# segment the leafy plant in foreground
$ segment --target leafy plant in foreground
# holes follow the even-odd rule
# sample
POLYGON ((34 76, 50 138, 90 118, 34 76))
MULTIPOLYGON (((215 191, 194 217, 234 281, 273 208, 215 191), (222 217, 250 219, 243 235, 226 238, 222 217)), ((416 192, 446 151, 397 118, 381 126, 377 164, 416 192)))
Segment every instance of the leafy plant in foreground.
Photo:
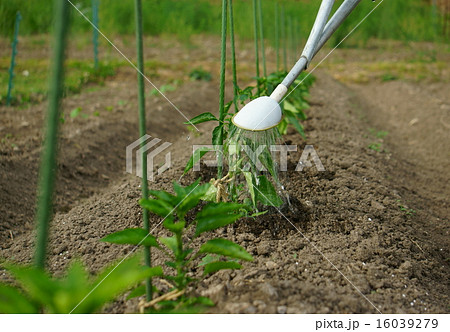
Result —
MULTIPOLYGON (((140 203, 142 207, 163 218, 163 227, 173 235, 157 238, 140 228, 133 228, 114 233, 105 237, 102 241, 120 244, 128 244, 154 247, 166 257, 165 265, 169 272, 159 276, 171 284, 169 291, 148 303, 141 303, 141 310, 148 312, 191 312, 214 304, 208 298, 191 296, 187 293, 195 284, 203 278, 220 270, 227 269, 241 269, 238 260, 252 261, 252 257, 244 248, 229 240, 221 238, 209 239, 196 250, 192 245, 194 240, 204 233, 226 226, 234 222, 244 215, 239 211, 244 207, 240 204, 232 203, 219 203, 211 202, 206 204, 197 212, 197 206, 210 188, 210 184, 199 185, 199 180, 187 187, 183 187, 176 183, 173 184, 175 195, 162 191, 150 190, 149 194, 155 199, 142 199, 140 203), (203 269, 202 278, 194 278, 193 274, 198 269, 203 269), (186 216, 189 212, 195 215, 189 223, 186 216)), ((131 297, 143 295, 144 288, 140 287, 133 291, 131 297)))
POLYGON ((34 267, 6 264, 5 268, 14 276, 18 286, 7 285, 0 282, 0 313, 12 314, 17 313, 94 313, 99 311, 104 305, 146 278, 163 274, 161 267, 150 268, 140 265, 140 257, 134 256, 106 269, 95 277, 91 277, 83 267, 80 262, 76 261, 68 268, 66 275, 60 278, 54 278, 42 269, 34 267))

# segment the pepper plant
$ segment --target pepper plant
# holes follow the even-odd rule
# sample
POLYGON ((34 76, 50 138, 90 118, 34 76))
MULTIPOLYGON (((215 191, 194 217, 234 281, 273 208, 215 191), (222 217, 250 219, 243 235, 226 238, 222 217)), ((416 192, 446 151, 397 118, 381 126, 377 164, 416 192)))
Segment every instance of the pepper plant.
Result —
POLYGON ((228 173, 221 179, 212 179, 211 183, 215 185, 210 190, 210 194, 207 199, 218 201, 223 200, 242 203, 254 210, 267 206, 281 206, 283 202, 283 195, 278 175, 278 164, 274 161, 270 147, 273 144, 282 143, 280 134, 286 134, 289 126, 293 126, 305 139, 305 134, 301 122, 307 118, 304 112, 309 106, 306 98, 310 96, 308 92, 315 79, 312 75, 302 74, 295 82, 297 88, 291 91, 281 104, 284 117, 278 126, 278 131, 272 130, 257 133, 240 130, 233 124, 231 120, 235 113, 232 108, 232 104, 242 106, 247 102, 262 96, 270 95, 287 73, 281 70, 266 77, 257 78, 257 86, 249 86, 242 89, 238 87, 235 98, 224 106, 226 114, 221 121, 210 112, 202 113, 185 124, 198 124, 211 121, 217 121, 218 125, 214 128, 212 135, 212 142, 213 148, 203 147, 195 151, 185 167, 184 175, 208 152, 212 151, 224 156, 223 159, 228 161, 228 173), (248 152, 253 153, 258 150, 257 158, 247 158, 242 152, 242 148, 247 148, 248 152), (219 137, 219 130, 223 130, 223 136, 219 137), (264 171, 260 171, 261 167, 262 164, 264 171))
MULTIPOLYGON (((151 313, 156 312, 190 312, 199 310, 214 304, 208 298, 191 295, 189 291, 202 279, 220 270, 227 269, 240 269, 241 267, 237 260, 253 261, 252 256, 236 243, 223 238, 213 238, 205 242, 197 248, 192 245, 201 235, 232 223, 243 216, 243 205, 235 203, 220 203, 210 202, 200 208, 201 201, 210 188, 210 183, 200 185, 199 180, 184 188, 175 182, 173 185, 175 196, 165 191, 150 190, 149 194, 155 198, 141 199, 140 203, 143 208, 163 218, 162 226, 172 235, 157 238, 140 228, 130 228, 107 236, 102 241, 113 243, 138 245, 155 248, 166 258, 164 272, 160 277, 170 284, 170 290, 149 302, 143 302, 140 306, 142 311, 151 313), (194 277, 193 271, 203 270, 202 276, 194 277), (188 218, 188 214, 193 217, 188 218)), ((143 287, 138 287, 130 296, 138 296, 143 294, 143 287)), ((160 289, 154 291, 161 293, 160 289)))
POLYGON ((105 305, 143 280, 153 276, 162 275, 162 269, 158 267, 150 268, 140 265, 140 257, 134 256, 108 268, 92 278, 79 261, 72 263, 64 276, 58 278, 52 277, 49 273, 38 267, 3 264, 6 269, 12 274, 17 284, 16 286, 0 283, 0 313, 10 314, 23 313, 95 313, 100 311, 105 305))

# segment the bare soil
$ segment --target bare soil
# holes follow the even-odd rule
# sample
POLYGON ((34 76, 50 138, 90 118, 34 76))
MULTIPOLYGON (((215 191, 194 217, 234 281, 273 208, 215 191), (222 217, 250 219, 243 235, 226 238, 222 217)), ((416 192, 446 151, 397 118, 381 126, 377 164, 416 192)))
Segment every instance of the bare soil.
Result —
MULTIPOLYGON (((448 171, 450 164, 448 82, 377 81, 361 84, 338 82, 330 69, 316 72, 317 80, 311 92, 311 107, 305 122, 306 142, 293 130, 285 136, 286 143, 299 145, 298 152, 289 154, 289 171, 285 184, 293 202, 293 210, 272 213, 253 219, 244 219, 217 233, 244 246, 256 259, 237 272, 223 271, 203 281, 195 292, 211 297, 217 304, 210 312, 220 313, 449 313, 449 187, 448 171), (320 173, 313 167, 300 172, 293 171, 306 144, 314 146, 326 170, 320 173), (384 138, 376 137, 379 130, 388 132, 384 138), (368 148, 377 142, 380 151, 368 148)), ((63 105, 66 121, 62 126, 57 174, 58 179, 48 263, 49 269, 58 276, 74 258, 80 258, 93 273, 124 256, 133 248, 100 243, 101 238, 117 230, 141 225, 139 177, 125 173, 125 147, 138 138, 136 80, 132 69, 123 68, 103 86, 65 99, 63 105), (77 106, 90 117, 70 118, 69 112, 77 106)), ((0 108, 0 137, 6 137, 0 145, 0 239, 1 257, 23 263, 31 262, 34 237, 33 224, 37 173, 39 164, 42 119, 46 104, 42 103, 25 109, 0 108)), ((192 150, 192 144, 209 143, 209 126, 200 126, 201 134, 190 132, 183 124, 184 118, 161 97, 149 97, 147 105, 149 135, 171 142, 172 167, 150 184, 152 188, 170 190, 172 181, 178 181, 192 150)), ((218 103, 217 58, 209 54, 200 62, 213 71, 213 82, 186 82, 175 90, 166 96, 189 117, 207 111, 216 112, 218 103)), ((107 307, 104 312, 137 312, 137 300, 126 302, 123 297, 107 307)), ((158 217, 152 215, 153 235, 164 234, 158 217)), ((187 184, 200 175, 207 182, 207 172, 185 176, 180 182, 187 184)), ((250 68, 251 59, 242 50, 241 66, 250 68)), ((202 49, 199 45, 190 56, 197 58, 202 49)), ((217 46, 217 41, 207 41, 205 47, 217 46)), ((162 62, 165 52, 153 55, 162 62)), ((162 264, 162 258, 155 255, 154 262, 162 264)), ((8 280, 6 273, 0 271, 2 280, 8 280)))

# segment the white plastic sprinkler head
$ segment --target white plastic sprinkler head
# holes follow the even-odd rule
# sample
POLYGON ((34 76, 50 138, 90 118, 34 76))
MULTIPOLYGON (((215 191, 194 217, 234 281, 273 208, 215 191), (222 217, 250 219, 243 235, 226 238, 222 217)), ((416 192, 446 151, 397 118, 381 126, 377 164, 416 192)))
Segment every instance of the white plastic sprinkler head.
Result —
POLYGON ((282 111, 279 102, 287 91, 286 87, 280 84, 270 97, 266 96, 260 97, 252 101, 243 107, 238 113, 233 116, 232 120, 233 124, 242 129, 250 131, 262 131, 270 129, 278 125, 282 118, 282 111))

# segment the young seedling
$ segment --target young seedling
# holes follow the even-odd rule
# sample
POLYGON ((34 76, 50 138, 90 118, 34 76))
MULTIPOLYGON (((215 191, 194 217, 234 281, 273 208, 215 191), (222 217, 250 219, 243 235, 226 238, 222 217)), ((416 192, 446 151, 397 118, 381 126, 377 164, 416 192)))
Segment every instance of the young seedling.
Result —
MULTIPOLYGON (((141 311, 150 313, 183 312, 193 312, 202 310, 207 306, 213 305, 212 301, 204 297, 196 297, 189 292, 202 279, 220 270, 227 269, 240 269, 241 267, 237 260, 253 261, 252 257, 245 249, 229 240, 222 238, 214 238, 207 241, 197 248, 192 245, 194 241, 199 241, 201 235, 232 223, 243 216, 243 205, 234 203, 208 203, 199 209, 200 202, 210 188, 210 184, 199 185, 199 180, 185 188, 174 182, 175 195, 162 191, 150 190, 149 194, 156 198, 150 199, 141 199, 140 203, 143 208, 163 218, 162 226, 173 235, 157 238, 140 228, 127 229, 107 236, 102 241, 120 244, 130 244, 156 248, 165 258, 166 272, 160 276, 170 284, 170 290, 149 302, 142 301, 140 305, 141 311), (194 272, 203 270, 201 276, 194 277, 194 272), (188 214, 193 217, 187 218, 188 214)), ((132 297, 142 295, 143 288, 138 288, 133 292, 132 297)))

